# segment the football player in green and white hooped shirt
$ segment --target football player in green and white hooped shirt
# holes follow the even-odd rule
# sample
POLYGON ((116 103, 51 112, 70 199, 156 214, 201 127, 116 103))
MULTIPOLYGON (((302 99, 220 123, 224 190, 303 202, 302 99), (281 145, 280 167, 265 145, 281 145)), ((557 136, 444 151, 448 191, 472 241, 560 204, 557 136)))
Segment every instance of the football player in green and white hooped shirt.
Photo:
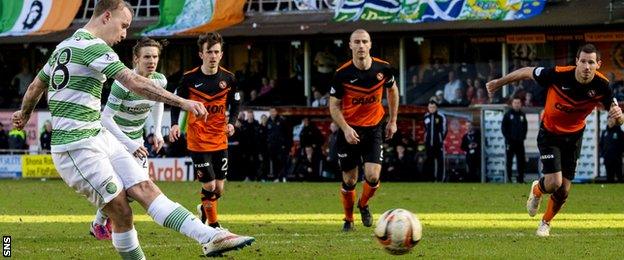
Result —
POLYGON ((100 104, 102 85, 107 78, 114 78, 130 90, 151 100, 164 102, 181 108, 205 119, 208 111, 200 102, 184 99, 172 94, 148 79, 133 72, 120 62, 118 56, 110 47, 124 39, 133 17, 132 7, 123 0, 99 0, 96 5, 91 18, 86 25, 58 45, 47 62, 30 85, 23 98, 21 109, 12 115, 13 127, 23 129, 43 93, 48 90, 48 102, 52 117, 52 136, 51 155, 56 169, 64 181, 77 192, 85 196, 95 206, 102 209, 112 220, 112 243, 123 259, 144 259, 145 255, 139 244, 137 233, 133 225, 132 211, 129 205, 128 196, 137 201, 158 224, 175 230, 199 242, 205 255, 214 256, 249 245, 254 241, 253 237, 235 235, 226 230, 218 230, 205 225, 185 208, 167 198, 149 178, 125 148, 100 122, 100 104))
MULTIPOLYGON (((164 107, 163 103, 146 99, 130 91, 117 80, 112 85, 108 101, 102 115, 102 123, 125 147, 127 151, 133 154, 135 159, 148 175, 148 151, 144 146, 143 131, 145 123, 150 113, 155 127, 154 138, 155 142, 154 149, 157 153, 165 142, 160 131, 164 107)), ((156 72, 162 47, 160 43, 147 37, 138 41, 133 48, 133 58, 134 72, 152 80, 158 87, 166 88, 167 80, 163 74, 156 72)), ((111 226, 107 216, 99 208, 91 225, 90 233, 98 240, 106 240, 111 239, 111 226)))

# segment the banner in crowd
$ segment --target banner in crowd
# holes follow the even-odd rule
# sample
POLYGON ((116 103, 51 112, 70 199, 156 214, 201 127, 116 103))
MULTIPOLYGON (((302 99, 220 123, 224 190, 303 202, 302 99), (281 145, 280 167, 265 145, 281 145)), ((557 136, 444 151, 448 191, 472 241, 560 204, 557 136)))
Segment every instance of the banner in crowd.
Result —
POLYGON ((43 154, 41 155, 22 155, 22 178, 61 178, 56 170, 50 154, 43 154))
POLYGON ((344 0, 341 5, 335 8, 334 21, 340 22, 364 20, 379 21, 399 23, 415 23, 439 21, 478 20, 519 20, 531 18, 542 13, 546 0, 344 0))
POLYGON ((194 181, 194 170, 191 158, 149 158, 149 175, 152 180, 157 181, 194 181))
POLYGON ((147 36, 193 35, 198 34, 203 32, 214 31, 240 23, 244 20, 244 8, 245 0, 162 0, 159 7, 160 13, 159 22, 143 31, 142 35, 147 36))
POLYGON ((38 34, 43 34, 66 29, 72 22, 81 4, 82 0, 5 0, 0 2, 0 36, 14 36, 38 34))
POLYGON ((21 177, 22 169, 21 155, 0 155, 0 179, 6 178, 13 179, 17 179, 21 177))

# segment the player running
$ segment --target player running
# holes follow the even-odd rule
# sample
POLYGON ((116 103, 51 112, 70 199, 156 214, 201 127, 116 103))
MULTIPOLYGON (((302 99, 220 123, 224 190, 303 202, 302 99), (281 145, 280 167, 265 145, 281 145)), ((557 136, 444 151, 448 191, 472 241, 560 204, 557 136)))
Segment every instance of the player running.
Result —
POLYGON ((566 201, 571 187, 571 182, 574 178, 577 162, 580 152, 583 132, 585 128, 585 119, 597 105, 609 110, 609 117, 617 119, 618 124, 622 124, 623 119, 621 110, 613 98, 613 94, 606 77, 596 70, 601 66, 600 52, 591 44, 587 44, 578 49, 576 59, 576 66, 557 66, 553 68, 535 67, 527 67, 516 70, 501 78, 492 80, 486 84, 489 94, 493 93, 503 86, 515 81, 533 79, 548 91, 540 128, 537 139, 544 176, 533 182, 526 206, 530 217, 536 216, 543 194, 551 194, 546 210, 536 232, 536 236, 547 237, 550 233, 550 223, 566 201))
POLYGON ((51 150, 53 162, 62 179, 77 192, 85 196, 92 204, 106 213, 112 221, 112 243, 123 259, 144 259, 145 255, 139 244, 137 233, 133 225, 133 215, 128 200, 128 196, 139 202, 156 223, 180 232, 202 244, 204 254, 210 256, 219 255, 223 252, 243 247, 253 242, 255 238, 235 235, 225 230, 217 230, 204 225, 182 206, 168 199, 149 178, 127 150, 100 122, 100 104, 102 85, 107 78, 113 78, 129 89, 151 100, 167 103, 181 108, 200 118, 205 118, 207 114, 206 108, 199 102, 183 99, 170 93, 150 80, 133 72, 124 65, 110 47, 124 39, 134 13, 129 4, 121 0, 99 0, 95 7, 93 15, 87 24, 58 45, 47 62, 29 87, 22 102, 22 108, 13 114, 12 120, 15 127, 21 129, 28 121, 35 106, 46 90, 53 124, 51 150))
POLYGON ((381 102, 384 88, 387 92, 389 108, 389 118, 385 130, 385 139, 391 139, 397 129, 396 125, 398 106, 398 90, 388 62, 370 56, 371 42, 369 34, 364 29, 358 29, 351 34, 349 45, 352 51, 352 60, 342 65, 336 72, 330 91, 330 103, 329 108, 333 120, 340 128, 336 145, 343 178, 341 193, 341 199, 345 214, 343 231, 347 232, 353 230, 353 209, 356 197, 355 188, 358 176, 358 166, 364 163, 365 184, 357 206, 360 211, 363 225, 367 227, 372 226, 373 219, 368 206, 368 201, 379 187, 379 177, 383 158, 382 143, 382 121, 385 112, 381 102))
MULTIPOLYGON (((219 65, 223 55, 223 40, 219 33, 213 32, 200 35, 198 40, 199 56, 202 60, 202 65, 184 74, 176 92, 178 96, 200 102, 208 109, 208 119, 205 120, 192 114, 188 118, 187 141, 187 148, 190 152, 194 165, 196 176, 202 184, 201 195, 201 203, 197 207, 202 222, 212 227, 220 227, 217 216, 217 202, 223 193, 225 180, 228 168, 228 156, 227 152, 228 136, 232 136, 235 130, 234 125, 238 116, 240 100, 234 75, 219 65), (229 116, 225 117, 227 108, 229 116)), ((180 108, 173 107, 172 112, 170 138, 172 142, 178 139, 180 135, 180 129, 178 123, 180 108)))
MULTIPOLYGON (((155 128, 153 150, 157 153, 165 142, 160 131, 164 107, 163 103, 146 99, 130 91, 118 81, 114 81, 106 106, 102 114, 102 125, 114 135, 125 147, 127 151, 133 154, 135 159, 144 170, 144 175, 148 175, 148 157, 149 151, 144 147, 143 130, 147 118, 151 114, 155 128)), ((133 60, 134 68, 133 72, 150 79, 159 87, 165 88, 167 84, 166 76, 156 71, 162 47, 160 43, 150 38, 142 38, 133 48, 133 60)), ((92 223, 90 233, 99 240, 109 240, 111 234, 109 218, 99 208, 92 223)))

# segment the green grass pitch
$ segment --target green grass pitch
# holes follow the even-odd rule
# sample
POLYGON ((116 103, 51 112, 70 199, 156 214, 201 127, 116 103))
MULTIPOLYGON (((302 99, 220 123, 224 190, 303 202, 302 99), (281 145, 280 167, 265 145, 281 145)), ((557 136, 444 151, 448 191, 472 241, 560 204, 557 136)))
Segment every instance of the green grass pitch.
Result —
MULTIPOLYGON (((228 252, 225 256, 235 259, 377 259, 389 258, 410 259, 418 258, 437 259, 527 259, 531 258, 552 259, 576 259, 580 258, 621 259, 624 255, 621 244, 624 239, 624 185, 574 184, 567 203, 552 223, 551 238, 539 238, 534 235, 541 214, 533 218, 528 217, 525 206, 529 185, 400 183, 383 183, 370 205, 375 217, 390 208, 404 208, 415 213, 423 224, 423 239, 409 254, 397 257, 385 253, 374 239, 371 228, 362 227, 356 208, 356 232, 346 234, 341 232, 342 209, 339 199, 339 183, 256 183, 228 182, 219 206, 220 223, 234 232, 256 237, 256 243, 240 251, 228 252)), ((89 224, 93 217, 94 210, 84 198, 75 193, 60 180, 0 180, 0 235, 12 235, 12 254, 15 259, 114 259, 119 258, 109 241, 97 241, 88 234, 89 224)), ((142 247, 147 257, 153 259, 191 259, 201 257, 201 248, 196 242, 178 233, 159 226, 151 220, 137 203, 133 203, 136 227, 142 247)), ((164 193, 193 212, 199 200, 199 183, 158 183, 164 193)), ((546 201, 543 201, 540 213, 544 210, 546 201)), ((358 195, 362 187, 358 183, 358 195)))

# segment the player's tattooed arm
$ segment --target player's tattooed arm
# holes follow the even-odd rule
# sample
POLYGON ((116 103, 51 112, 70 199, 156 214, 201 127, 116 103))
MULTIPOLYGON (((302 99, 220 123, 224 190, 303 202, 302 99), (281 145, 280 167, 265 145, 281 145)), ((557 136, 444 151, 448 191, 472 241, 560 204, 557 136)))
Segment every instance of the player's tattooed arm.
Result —
POLYGON ((36 105, 39 101, 43 94, 47 89, 47 84, 41 80, 37 77, 35 77, 34 81, 30 84, 24 96, 22 103, 21 110, 15 112, 12 116, 12 121, 13 127, 18 129, 22 129, 26 124, 29 120, 30 116, 36 105))
POLYGON ((22 113, 25 115, 30 115, 39 101, 43 94, 47 89, 47 85, 36 76, 33 82, 29 86, 24 96, 21 108, 22 113))
POLYGON ((137 74, 126 68, 119 72, 115 77, 122 85, 126 87, 130 90, 148 99, 155 101, 163 102, 173 106, 181 107, 185 100, 169 92, 165 89, 156 85, 154 82, 144 77, 137 74))

